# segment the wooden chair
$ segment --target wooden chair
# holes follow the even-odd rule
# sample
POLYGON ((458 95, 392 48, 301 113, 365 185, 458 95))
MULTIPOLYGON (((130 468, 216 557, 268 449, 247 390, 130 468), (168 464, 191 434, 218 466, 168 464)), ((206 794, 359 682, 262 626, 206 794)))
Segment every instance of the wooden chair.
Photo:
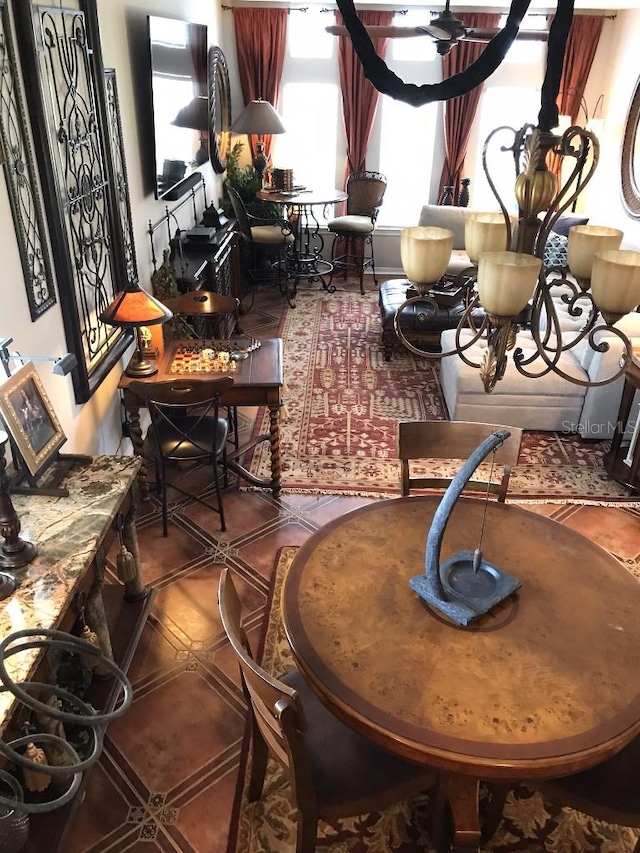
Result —
MULTIPOLYGON (((500 467, 495 472, 496 480, 489 483, 481 478, 483 469, 476 470, 474 477, 465 485, 465 490, 496 495, 498 501, 505 502, 512 466, 518 462, 523 432, 520 428, 496 425, 455 421, 436 421, 432 422, 399 422, 398 427, 398 456, 401 461, 401 494, 407 497, 412 489, 433 489, 446 487, 452 478, 423 477, 411 476, 410 467, 411 460, 447 459, 464 461, 480 443, 493 431, 499 429, 508 429, 511 436, 496 449, 494 462, 500 467)), ((493 458, 491 454, 485 461, 490 464, 493 458)))
POLYGON ((341 270, 346 278, 347 273, 352 267, 358 271, 360 282, 360 293, 364 294, 363 273, 370 266, 377 286, 373 245, 373 237, 377 216, 386 190, 387 180, 382 173, 370 171, 353 172, 348 178, 346 190, 348 195, 346 214, 330 220, 327 225, 329 231, 336 235, 333 243, 331 260, 333 265, 331 278, 337 270, 341 270), (344 245, 345 254, 337 255, 338 245, 344 245), (365 254, 368 245, 370 254, 365 254))
POLYGON ((241 622, 241 605, 227 568, 221 574, 219 589, 219 605, 222 623, 239 661, 243 685, 250 709, 252 748, 251 772, 248 795, 250 802, 261 797, 269 751, 283 767, 290 779, 292 799, 297 811, 297 836, 296 853, 313 853, 316 847, 317 825, 319 819, 332 820, 366 813, 383 808, 431 787, 436 781, 436 771, 402 759, 382 749, 344 725, 320 702, 297 671, 291 671, 280 680, 271 676, 254 661, 241 622))
MULTIPOLYGON (((543 796, 561 807, 569 807, 599 820, 625 827, 640 827, 640 737, 636 737, 632 742, 611 758, 592 768, 572 775, 550 780, 525 780, 526 787, 540 792, 543 796)), ((483 830, 483 841, 488 842, 498 827, 510 785, 490 785, 491 799, 483 830)), ((640 853, 640 838, 634 848, 634 853, 640 853)))
POLYGON ((179 492, 192 498, 219 513, 222 532, 226 529, 218 462, 222 463, 225 487, 227 480, 226 445, 229 421, 219 415, 220 395, 234 383, 232 377, 225 376, 207 380, 192 381, 186 378, 159 382, 134 380, 129 386, 132 392, 147 403, 151 419, 151 427, 148 434, 149 445, 155 461, 156 479, 161 488, 163 535, 168 536, 167 517, 167 463, 194 463, 182 476, 186 476, 205 464, 212 465, 217 505, 210 504, 204 497, 186 491, 172 481, 171 486, 179 492))
POLYGON ((203 338, 228 338, 233 332, 238 321, 240 304, 238 299, 202 290, 187 292, 178 296, 162 300, 166 306, 179 321, 185 332, 187 337, 203 338))

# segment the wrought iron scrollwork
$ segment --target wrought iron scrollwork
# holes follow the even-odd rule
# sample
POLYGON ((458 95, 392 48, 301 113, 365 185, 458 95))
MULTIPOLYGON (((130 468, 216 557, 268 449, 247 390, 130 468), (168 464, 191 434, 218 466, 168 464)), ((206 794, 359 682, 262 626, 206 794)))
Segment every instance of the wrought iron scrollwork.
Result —
POLYGON ((6 0, 0 0, 0 133, 2 144, 5 175, 24 277, 28 302, 32 321, 37 319, 56 302, 53 271, 41 201, 40 188, 30 139, 24 103, 17 72, 17 57, 12 34, 9 11, 6 0))

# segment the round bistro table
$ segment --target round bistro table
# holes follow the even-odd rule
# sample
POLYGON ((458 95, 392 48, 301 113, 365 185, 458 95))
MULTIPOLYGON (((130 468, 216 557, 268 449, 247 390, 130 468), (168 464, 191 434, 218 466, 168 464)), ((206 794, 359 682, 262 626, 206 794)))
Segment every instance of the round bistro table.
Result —
MULTIPOLYGON (((421 600, 407 585, 412 576, 423 572, 427 533, 440 496, 380 500, 337 518, 312 536, 297 555, 286 580, 283 595, 283 624, 300 670, 326 705, 349 726, 392 752, 438 768, 453 816, 453 849, 479 847, 478 780, 520 780, 557 777, 589 768, 614 754, 640 731, 640 584, 613 556, 575 531, 514 505, 489 502, 482 548, 485 559, 521 579, 521 590, 467 629, 456 626, 421 600)), ((483 500, 459 498, 446 528, 440 561, 458 550, 476 548, 484 506, 483 500)))

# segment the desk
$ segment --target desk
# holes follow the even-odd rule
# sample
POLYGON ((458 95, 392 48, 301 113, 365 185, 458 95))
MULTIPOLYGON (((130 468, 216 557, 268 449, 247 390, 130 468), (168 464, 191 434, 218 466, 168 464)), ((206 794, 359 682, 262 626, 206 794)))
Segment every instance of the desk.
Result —
MULTIPOLYGON (((282 340, 278 338, 266 338, 261 340, 261 346, 245 359, 236 362, 236 370, 231 373, 235 384, 221 396, 221 403, 226 406, 267 406, 269 411, 269 434, 260 436, 227 455, 229 468, 253 484, 271 489, 274 496, 279 496, 281 489, 280 443, 279 422, 283 373, 282 340), (266 440, 270 441, 271 463, 271 478, 267 481, 253 476, 240 464, 239 459, 259 442, 266 440)), ((122 392, 124 405, 129 414, 131 425, 131 437, 135 453, 143 457, 143 440, 139 414, 141 401, 128 389, 132 379, 123 372, 118 386, 122 392)), ((205 341, 186 340, 173 340, 168 344, 158 363, 158 372, 149 378, 150 382, 168 381, 177 377, 170 370, 176 350, 180 345, 211 345, 205 341)), ((189 378, 196 381, 200 378, 211 379, 212 373, 188 373, 189 378)), ((143 489, 147 489, 146 466, 141 467, 141 484, 143 489)))
POLYGON ((262 190, 257 194, 260 199, 286 205, 289 208, 297 209, 297 219, 295 225, 295 244, 296 284, 298 280, 321 281, 324 289, 334 293, 335 287, 327 283, 324 277, 332 272, 333 265, 321 257, 324 246, 324 240, 320 232, 320 224, 313 207, 320 206, 324 207, 345 201, 348 197, 346 192, 336 189, 314 190, 295 192, 271 191, 262 190))
MULTIPOLYGON (((283 621, 298 667, 327 706, 348 725, 393 752, 438 768, 453 814, 455 847, 476 849, 479 843, 478 780, 520 780, 557 777, 593 766, 618 751, 640 731, 640 695, 638 671, 640 648, 640 587, 637 580, 601 548, 570 529, 513 505, 488 502, 483 556, 523 581, 520 591, 467 630, 434 613, 408 586, 409 577, 424 571, 424 553, 429 524, 440 498, 433 496, 385 500, 360 508, 329 523, 307 541, 292 564, 283 592, 283 621)), ((485 503, 479 499, 460 498, 445 531, 441 560, 462 548, 475 549, 485 503)))
MULTIPOLYGON (((51 628, 71 632, 79 617, 79 595, 84 594, 86 619, 91 628, 99 634, 102 647, 126 673, 138 642, 153 599, 153 591, 146 590, 139 573, 138 547, 135 526, 133 493, 141 461, 135 457, 114 457, 98 456, 87 466, 76 466, 63 482, 69 490, 68 498, 14 495, 11 499, 21 521, 21 537, 37 544, 39 553, 31 563, 15 571, 21 585, 0 606, 0 632, 3 636, 20 629, 51 628), (124 584, 103 583, 107 551, 115 538, 118 516, 123 520, 125 542, 136 561, 136 576, 124 584)), ((31 817, 31 828, 25 852, 64 850, 64 830, 82 798, 82 786, 75 798, 60 809, 31 817)), ((30 712, 8 692, 0 694, 0 732, 5 740, 22 735, 21 724, 30 712)), ((39 670, 40 651, 34 649, 9 658, 6 666, 14 681, 47 680, 39 670)), ((106 681, 94 681, 87 699, 100 709, 111 710, 115 703, 113 678, 106 681)))

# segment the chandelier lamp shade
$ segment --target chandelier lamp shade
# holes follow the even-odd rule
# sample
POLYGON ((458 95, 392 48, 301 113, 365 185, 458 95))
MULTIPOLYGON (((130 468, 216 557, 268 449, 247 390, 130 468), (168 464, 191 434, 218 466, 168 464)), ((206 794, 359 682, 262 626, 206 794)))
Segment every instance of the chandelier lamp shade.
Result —
POLYGON ((132 329, 136 339, 136 356, 127 368, 125 372, 128 376, 141 377, 155 374, 158 369, 157 365, 143 358, 143 346, 141 328, 164 323, 171 319, 174 314, 158 300, 146 292, 137 284, 128 284, 124 290, 120 291, 100 316, 101 321, 111 326, 132 329))
POLYGON ((267 158, 264 152, 264 143, 262 139, 263 135, 277 135, 285 132, 285 128, 279 115, 270 102, 261 99, 257 99, 250 102, 236 120, 231 124, 231 131, 236 134, 257 135, 256 150, 253 162, 253 167, 259 174, 261 186, 263 182, 263 176, 268 164, 267 158))

